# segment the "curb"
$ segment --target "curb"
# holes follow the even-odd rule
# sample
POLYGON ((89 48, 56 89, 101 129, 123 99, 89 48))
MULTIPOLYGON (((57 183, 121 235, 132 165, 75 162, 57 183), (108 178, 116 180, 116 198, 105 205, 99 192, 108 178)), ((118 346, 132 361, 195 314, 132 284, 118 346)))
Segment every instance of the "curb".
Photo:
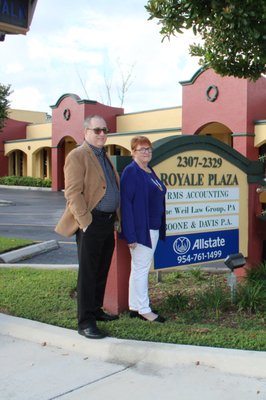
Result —
POLYGON ((6 263, 10 263, 19 261, 51 250, 58 249, 59 245, 57 241, 55 240, 52 240, 48 241, 27 246, 20 249, 15 250, 1 254, 0 257, 0 262, 6 263))
POLYGON ((6 335, 33 342, 38 343, 43 346, 48 345, 61 348, 65 350, 74 351, 101 361, 131 365, 142 364, 155 367, 172 368, 178 365, 192 365, 216 368, 218 370, 228 373, 237 374, 250 377, 262 378, 266 378, 266 352, 261 352, 241 350, 227 349, 182 345, 147 342, 110 338, 106 338, 99 340, 90 340, 78 335, 76 331, 46 324, 21 318, 0 314, 0 333, 6 335))

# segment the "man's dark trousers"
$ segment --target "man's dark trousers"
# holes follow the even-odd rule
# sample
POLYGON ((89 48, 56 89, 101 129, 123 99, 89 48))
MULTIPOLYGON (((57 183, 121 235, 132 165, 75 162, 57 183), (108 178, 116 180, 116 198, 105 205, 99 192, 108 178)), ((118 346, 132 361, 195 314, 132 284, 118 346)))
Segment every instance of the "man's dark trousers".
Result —
POLYGON ((87 328, 90 322, 95 320, 95 314, 103 305, 104 295, 108 273, 114 249, 115 242, 114 237, 114 227, 115 213, 97 213, 95 216, 93 213, 93 220, 84 233, 80 228, 76 233, 76 237, 78 252, 79 267, 77 288, 78 308, 78 325, 79 329, 83 329, 87 328))

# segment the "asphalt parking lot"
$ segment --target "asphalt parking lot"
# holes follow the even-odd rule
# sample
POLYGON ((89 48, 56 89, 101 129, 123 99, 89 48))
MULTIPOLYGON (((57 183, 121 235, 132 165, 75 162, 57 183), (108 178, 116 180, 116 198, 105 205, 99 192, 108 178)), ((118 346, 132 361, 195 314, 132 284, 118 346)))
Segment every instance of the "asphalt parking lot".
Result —
POLYGON ((65 201, 63 192, 55 192, 44 190, 12 189, 0 187, 0 236, 20 238, 43 242, 43 241, 56 240, 59 244, 59 248, 27 259, 27 264, 77 264, 77 255, 75 237, 66 238, 59 235, 54 231, 54 227, 62 214, 65 206, 65 201))

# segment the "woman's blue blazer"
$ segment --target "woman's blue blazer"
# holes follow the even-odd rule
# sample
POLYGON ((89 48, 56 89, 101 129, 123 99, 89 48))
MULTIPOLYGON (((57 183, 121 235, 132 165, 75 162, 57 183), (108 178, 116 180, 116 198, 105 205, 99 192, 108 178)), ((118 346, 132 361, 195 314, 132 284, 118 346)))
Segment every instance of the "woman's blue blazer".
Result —
MULTIPOLYGON (((149 223, 149 212, 148 208, 149 206, 148 189, 145 176, 146 172, 141 169, 135 161, 126 166, 122 174, 120 183, 121 199, 121 228, 122 228, 120 237, 126 240, 129 244, 137 242, 151 248, 151 242, 149 230, 150 230, 149 223)), ((166 225, 165 218, 165 210, 163 213, 161 226, 159 230, 159 238, 164 240, 165 236, 166 225)), ((165 198, 164 200, 164 211, 165 209, 165 198)), ((153 169, 149 166, 150 169, 155 173, 153 169)))

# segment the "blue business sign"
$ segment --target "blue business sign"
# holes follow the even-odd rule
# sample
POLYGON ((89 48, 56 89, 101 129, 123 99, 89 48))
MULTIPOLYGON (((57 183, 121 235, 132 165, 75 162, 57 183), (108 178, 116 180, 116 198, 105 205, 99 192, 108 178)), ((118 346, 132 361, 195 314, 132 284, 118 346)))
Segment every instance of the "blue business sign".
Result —
POLYGON ((161 269, 165 268, 196 264, 201 264, 225 259, 230 254, 239 253, 239 229, 234 229, 232 230, 226 230, 207 232, 200 232, 188 234, 182 234, 174 236, 168 236, 165 241, 159 241, 157 247, 154 257, 154 269, 161 269))
POLYGON ((35 8, 38 0, 0 0, 0 41, 5 40, 5 34, 26 34, 30 27, 32 20, 35 8))
POLYGON ((24 28, 28 28, 28 18, 29 0, 3 0, 5 1, 0 1, 0 22, 24 28))

